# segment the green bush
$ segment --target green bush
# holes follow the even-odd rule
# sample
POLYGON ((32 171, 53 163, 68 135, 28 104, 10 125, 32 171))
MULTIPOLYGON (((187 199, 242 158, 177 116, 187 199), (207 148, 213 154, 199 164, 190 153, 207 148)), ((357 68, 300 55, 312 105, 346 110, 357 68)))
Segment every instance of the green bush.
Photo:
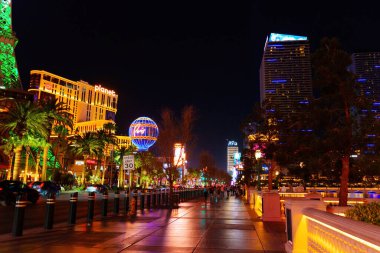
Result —
POLYGON ((345 213, 346 217, 356 220, 365 222, 377 225, 380 225, 380 202, 371 202, 373 203, 362 204, 358 204, 353 207, 354 208, 348 209, 345 213))

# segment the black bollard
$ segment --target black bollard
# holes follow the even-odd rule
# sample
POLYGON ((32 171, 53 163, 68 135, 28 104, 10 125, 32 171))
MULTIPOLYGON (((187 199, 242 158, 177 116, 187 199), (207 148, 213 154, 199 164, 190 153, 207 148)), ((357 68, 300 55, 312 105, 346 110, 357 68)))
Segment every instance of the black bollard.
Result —
POLYGON ((87 221, 87 225, 91 225, 92 221, 93 221, 94 213, 94 208, 95 196, 95 192, 89 192, 88 197, 88 208, 87 221))
POLYGON ((71 224, 75 224, 76 222, 76 214, 77 206, 78 196, 78 192, 74 192, 76 193, 72 193, 70 197, 70 207, 68 223, 71 224))
POLYGON ((129 210, 129 201, 130 203, 129 199, 129 195, 128 192, 125 192, 124 204, 124 208, 125 214, 128 214, 129 210))
POLYGON ((118 215, 119 213, 119 200, 120 196, 119 191, 115 191, 114 198, 114 214, 118 215))
POLYGON ((150 209, 151 207, 151 192, 147 192, 147 208, 150 209))
POLYGON ((156 208, 156 202, 157 198, 156 197, 156 193, 153 189, 152 194, 152 207, 155 208, 156 208))
POLYGON ((108 193, 106 190, 103 194, 102 203, 102 216, 105 217, 107 216, 108 210, 108 193))
POLYGON ((47 198, 46 205, 45 221, 44 226, 45 229, 52 229, 53 227, 54 218, 55 202, 55 193, 49 193, 47 198))
POLYGON ((134 210, 137 211, 138 209, 137 210, 138 204, 138 193, 134 193, 134 197, 133 197, 135 201, 134 203, 135 207, 134 205, 134 210))
POLYGON ((160 190, 155 194, 157 194, 158 202, 157 200, 158 204, 159 209, 161 206, 161 190, 160 190))
POLYGON ((23 232, 24 217, 26 205, 27 205, 27 197, 26 193, 22 193, 16 197, 16 201, 14 217, 12 231, 13 236, 22 236, 23 232))
POLYGON ((140 198, 140 206, 141 210, 144 210, 145 198, 145 193, 141 193, 140 198))

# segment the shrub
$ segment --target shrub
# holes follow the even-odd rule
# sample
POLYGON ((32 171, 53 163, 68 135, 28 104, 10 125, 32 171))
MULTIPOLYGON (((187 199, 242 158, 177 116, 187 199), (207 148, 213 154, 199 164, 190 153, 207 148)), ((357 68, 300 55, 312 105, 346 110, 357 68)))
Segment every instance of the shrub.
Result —
POLYGON ((355 205, 353 208, 349 209, 345 212, 346 217, 356 220, 365 222, 377 225, 380 225, 380 202, 371 202, 373 203, 361 204, 355 205))

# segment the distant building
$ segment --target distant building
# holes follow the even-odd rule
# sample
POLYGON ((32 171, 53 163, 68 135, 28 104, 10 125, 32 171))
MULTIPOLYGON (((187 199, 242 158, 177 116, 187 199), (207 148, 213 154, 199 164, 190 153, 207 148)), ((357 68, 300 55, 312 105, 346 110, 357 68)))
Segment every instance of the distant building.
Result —
MULTIPOLYGON (((46 97, 53 97, 66 104, 69 108, 69 112, 72 116, 73 120, 75 133, 94 132, 103 128, 104 124, 111 123, 115 124, 115 119, 117 108, 118 95, 114 90, 103 87, 100 85, 91 85, 87 82, 81 80, 79 81, 74 81, 43 70, 31 70, 29 92, 33 94, 36 99, 43 99, 46 97)), ((126 136, 120 136, 118 142, 120 147, 123 146, 130 146, 131 142, 130 138, 126 136)))
MULTIPOLYGON (((365 53, 355 53, 351 55, 352 60, 352 64, 350 67, 350 71, 356 75, 356 80, 359 85, 360 83, 360 91, 362 95, 363 95, 372 101, 372 111, 379 115, 380 113, 380 52, 367 52, 365 53)), ((366 148, 362 151, 367 154, 375 154, 376 142, 376 135, 371 133, 367 135, 367 141, 366 148)), ((365 114, 365 110, 360 111, 365 114)))
POLYGON ((236 141, 229 140, 227 146, 227 172, 232 176, 234 172, 235 168, 235 164, 236 154, 240 152, 239 151, 238 145, 236 141))
POLYGON ((312 95, 312 82, 311 71, 310 48, 308 38, 304 36, 300 36, 283 34, 271 33, 265 42, 264 51, 260 68, 260 101, 262 105, 269 112, 277 109, 279 114, 285 115, 296 112, 296 104, 307 104, 312 95), (263 103, 267 100, 267 104, 263 103))
POLYGON ((352 60, 352 64, 349 69, 357 76, 357 81, 361 86, 361 90, 362 94, 371 99, 375 101, 380 101, 380 52, 369 52, 365 53, 355 53, 351 55, 352 60))

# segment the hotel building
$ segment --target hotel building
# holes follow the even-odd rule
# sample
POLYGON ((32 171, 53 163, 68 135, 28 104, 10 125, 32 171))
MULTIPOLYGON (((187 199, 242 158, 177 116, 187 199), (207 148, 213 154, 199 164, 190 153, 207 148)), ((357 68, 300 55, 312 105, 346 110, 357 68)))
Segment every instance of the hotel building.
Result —
POLYGON ((229 140, 227 146, 227 172, 232 176, 235 170, 235 158, 237 153, 239 153, 238 145, 236 141, 233 141, 229 140))
POLYGON ((264 51, 260 68, 260 99, 261 105, 265 107, 268 111, 278 110, 278 113, 284 116, 296 112, 296 104, 307 104, 310 97, 312 97, 312 82, 311 71, 310 48, 307 37, 301 36, 283 34, 271 33, 267 39, 264 47, 264 51))
MULTIPOLYGON (((115 119, 117 108, 118 95, 114 90, 103 87, 100 85, 91 85, 87 82, 81 80, 79 81, 73 81, 63 77, 48 72, 43 70, 32 70, 30 77, 30 85, 28 91, 34 95, 35 99, 42 99, 46 97, 55 97, 59 101, 65 103, 68 107, 69 113, 73 116, 74 131, 78 133, 91 132, 99 130, 103 128, 104 124, 111 123, 115 124, 115 119)), ((127 146, 131 145, 131 139, 127 136, 117 136, 118 140, 119 146, 127 146)))
MULTIPOLYGON (((360 86, 360 90, 361 94, 372 101, 372 111, 376 114, 375 118, 379 118, 380 112, 380 52, 364 52, 360 53, 355 53, 351 54, 352 64, 350 67, 350 71, 356 75, 356 81, 360 86)), ((367 135, 367 141, 366 148, 362 151, 366 154, 376 154, 376 135, 371 133, 367 135)), ((366 114, 366 110, 362 110, 362 113, 366 114)))
POLYGON ((380 52, 369 52, 365 53, 355 53, 351 55, 352 60, 352 64, 349 69, 357 76, 357 81, 361 86, 361 90, 362 94, 371 99, 376 101, 380 101, 380 52))

